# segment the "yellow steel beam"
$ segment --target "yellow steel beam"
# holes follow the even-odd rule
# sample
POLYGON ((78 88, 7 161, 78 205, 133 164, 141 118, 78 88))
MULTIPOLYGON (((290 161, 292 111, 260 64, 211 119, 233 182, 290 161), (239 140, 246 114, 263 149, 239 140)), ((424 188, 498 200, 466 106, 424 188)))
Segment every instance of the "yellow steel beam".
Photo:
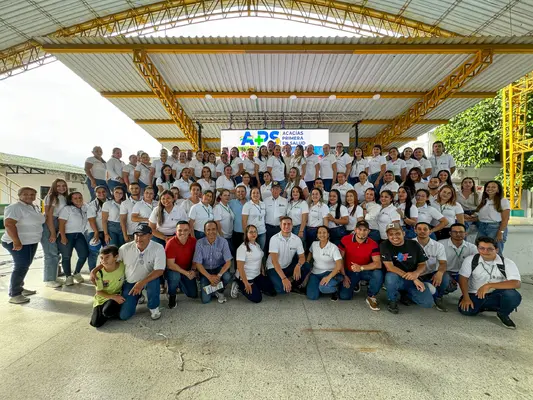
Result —
MULTIPOLYGON (((196 92, 180 92, 174 91, 174 96, 177 98, 189 99, 187 98, 204 98, 208 95, 215 99, 236 98, 241 98, 245 99, 254 94, 259 98, 289 98, 294 95, 298 98, 321 98, 328 99, 331 95, 335 95, 337 99, 358 99, 373 98, 374 95, 379 94, 381 98, 399 98, 419 98, 424 96, 425 92, 383 92, 379 91, 371 92, 212 92, 208 91, 196 92)), ((157 96, 152 92, 125 92, 107 91, 100 94, 106 98, 156 98, 157 96)), ((456 98, 478 98, 482 99, 495 97, 496 92, 458 92, 453 94, 449 97, 456 98)))
MULTIPOLYGON (((140 125, 163 125, 174 124, 174 120, 170 119, 135 119, 134 122, 140 125)), ((390 124, 394 122, 394 120, 388 119, 364 119, 366 120, 361 120, 360 124, 369 125, 381 125, 390 124)), ((446 124, 450 121, 447 119, 421 119, 416 122, 416 124, 422 124, 435 125, 446 124)), ((321 121, 320 124, 323 125, 346 125, 353 124, 355 121, 321 121)), ((219 123, 219 122, 202 121, 202 124, 219 123)))
POLYGON ((173 95, 167 84, 147 54, 142 50, 135 50, 133 56, 133 60, 136 67, 140 74, 158 97, 168 113, 172 120, 180 129, 189 141, 194 150, 200 148, 198 141, 198 132, 194 123, 173 95))
MULTIPOLYGON (((158 141, 162 143, 188 143, 187 139, 183 138, 157 138, 158 141)), ((409 137, 401 137, 396 139, 395 138, 395 142, 408 142, 416 139, 417 138, 409 137)), ((205 139, 201 139, 206 141, 206 143, 218 143, 220 142, 220 138, 207 138, 205 139)), ((360 143, 362 143, 373 142, 374 138, 363 137, 365 138, 360 138, 358 139, 360 143)))
MULTIPOLYGON (((318 25, 367 36, 442 37, 462 36, 454 32, 442 29, 435 25, 428 24, 401 16, 370 8, 340 1, 329 0, 234 0, 226 2, 215 0, 167 0, 152 4, 138 7, 103 16, 49 33, 47 37, 73 37, 122 36, 143 35, 159 31, 217 19, 248 17, 267 17, 318 25)), ((54 57, 44 51, 38 42, 30 40, 0 51, 0 75, 9 76, 19 70, 24 70, 41 65, 54 57)))
POLYGON ((432 111, 453 93, 457 91, 473 78, 483 71, 492 63, 493 53, 491 50, 483 50, 478 52, 458 67, 431 90, 425 94, 423 98, 393 120, 392 124, 381 131, 375 138, 375 143, 385 146, 395 141, 395 138, 400 136, 412 126, 422 120, 422 118, 432 111))

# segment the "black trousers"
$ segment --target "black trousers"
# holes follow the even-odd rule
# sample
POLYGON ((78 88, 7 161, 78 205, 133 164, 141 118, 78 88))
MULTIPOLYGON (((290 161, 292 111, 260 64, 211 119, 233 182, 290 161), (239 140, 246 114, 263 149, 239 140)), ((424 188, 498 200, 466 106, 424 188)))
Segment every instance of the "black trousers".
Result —
POLYGON ((90 325, 97 328, 102 326, 106 323, 108 319, 113 318, 118 316, 120 312, 121 305, 113 300, 107 300, 103 305, 97 306, 93 308, 93 313, 91 318, 90 325))

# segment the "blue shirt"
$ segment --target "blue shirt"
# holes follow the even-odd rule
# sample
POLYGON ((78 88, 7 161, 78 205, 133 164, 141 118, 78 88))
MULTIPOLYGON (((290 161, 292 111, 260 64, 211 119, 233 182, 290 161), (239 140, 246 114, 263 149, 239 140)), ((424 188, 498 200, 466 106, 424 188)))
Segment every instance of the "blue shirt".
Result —
POLYGON ((193 262, 200 264, 207 270, 211 270, 222 267, 226 262, 232 259, 232 257, 227 240, 217 235, 216 241, 211 245, 206 237, 198 240, 196 244, 195 253, 193 258, 193 262))
POLYGON ((247 203, 242 204, 238 199, 233 199, 229 201, 228 205, 233 212, 235 216, 234 221, 234 231, 236 232, 243 233, 244 231, 242 225, 242 213, 243 205, 247 203))

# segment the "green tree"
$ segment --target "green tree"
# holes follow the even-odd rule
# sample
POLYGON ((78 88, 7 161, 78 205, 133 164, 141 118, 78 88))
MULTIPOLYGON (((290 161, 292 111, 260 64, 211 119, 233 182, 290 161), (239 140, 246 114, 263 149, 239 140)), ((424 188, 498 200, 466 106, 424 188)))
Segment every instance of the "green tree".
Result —
MULTIPOLYGON (((449 123, 436 129, 436 137, 443 142, 447 151, 454 157, 458 166, 481 168, 501 158, 502 144, 502 123, 501 90, 495 98, 484 100, 451 119, 449 123)), ((524 188, 533 189, 533 155, 526 154, 526 159, 523 176, 524 188)), ((527 129, 529 137, 533 137, 533 95, 528 98, 528 118, 527 129)))

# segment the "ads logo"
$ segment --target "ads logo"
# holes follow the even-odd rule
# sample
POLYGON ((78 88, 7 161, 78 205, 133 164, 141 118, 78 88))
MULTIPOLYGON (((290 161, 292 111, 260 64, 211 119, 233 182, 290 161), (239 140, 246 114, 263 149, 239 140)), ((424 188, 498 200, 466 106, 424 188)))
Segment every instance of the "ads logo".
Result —
POLYGON ((260 146, 270 140, 272 140, 277 144, 281 143, 279 137, 280 131, 272 131, 260 130, 254 135, 251 131, 246 131, 244 135, 240 138, 241 142, 240 146, 260 146))

